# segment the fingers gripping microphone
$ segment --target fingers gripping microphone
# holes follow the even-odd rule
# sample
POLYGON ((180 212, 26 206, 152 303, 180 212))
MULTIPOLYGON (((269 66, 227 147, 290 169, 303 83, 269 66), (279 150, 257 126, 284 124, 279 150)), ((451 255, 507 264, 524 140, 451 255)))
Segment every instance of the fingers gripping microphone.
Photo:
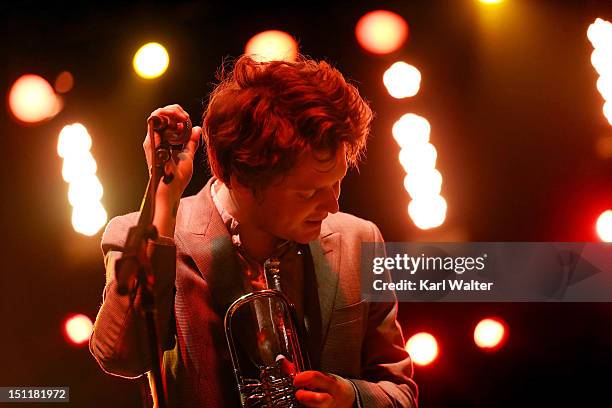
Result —
POLYGON ((156 130, 160 135, 162 140, 173 146, 179 146, 183 147, 187 144, 191 137, 192 123, 188 118, 186 121, 177 123, 165 116, 153 116, 149 119, 151 122, 154 130, 156 130))

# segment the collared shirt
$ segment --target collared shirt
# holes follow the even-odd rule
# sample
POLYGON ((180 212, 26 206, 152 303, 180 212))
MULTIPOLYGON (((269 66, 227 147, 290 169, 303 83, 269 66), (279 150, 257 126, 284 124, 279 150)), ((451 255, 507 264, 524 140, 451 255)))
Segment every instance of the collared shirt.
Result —
MULTIPOLYGON (((297 243, 288 239, 278 244, 274 252, 268 259, 275 258, 280 259, 280 279, 282 292, 294 303, 298 319, 303 322, 304 314, 304 274, 303 253, 297 243)), ((264 271, 263 263, 259 262, 247 253, 243 248, 239 232, 240 228, 239 222, 224 208, 218 196, 219 183, 216 179, 211 187, 211 195, 216 208, 227 228, 238 256, 243 274, 243 288, 246 293, 256 290, 273 288, 272 282, 268 283, 264 271)))

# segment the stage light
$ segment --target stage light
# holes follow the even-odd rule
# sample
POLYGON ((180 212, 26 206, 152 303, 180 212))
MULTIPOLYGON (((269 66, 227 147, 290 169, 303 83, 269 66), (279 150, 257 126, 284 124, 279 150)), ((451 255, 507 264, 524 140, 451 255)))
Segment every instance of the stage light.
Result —
POLYGON ((79 123, 64 126, 60 132, 58 139, 57 150, 59 156, 63 158, 84 154, 90 150, 92 144, 92 140, 85 127, 79 123))
POLYGON ((612 23, 600 18, 596 18, 595 22, 589 25, 587 32, 587 36, 589 40, 592 44, 594 48, 603 48, 612 46, 612 23))
POLYGON ((418 173, 428 171, 435 168, 437 156, 437 152, 434 146, 430 143, 423 144, 415 145, 406 148, 402 148, 399 153, 399 160, 405 171, 409 174, 413 172, 418 173))
POLYGON ((444 198, 438 195, 437 196, 415 199, 410 202, 408 206, 408 213, 416 226, 419 228, 424 230, 438 227, 443 223, 446 217, 447 204, 444 198))
POLYGON ((141 47, 135 54, 133 60, 133 66, 138 75, 144 78, 149 79, 156 78, 164 74, 168 67, 169 63, 169 55, 165 48, 160 43, 152 42, 141 47))
POLYGON ((72 215, 72 224, 75 231, 87 236, 92 236, 99 232, 101 228, 105 225, 108 219, 108 216, 106 211, 100 202, 92 202, 92 203, 81 206, 74 207, 72 215))
POLYGON ((9 93, 9 106, 12 113, 18 120, 28 123, 36 123, 55 116, 61 109, 62 102, 56 95, 50 84, 43 78, 37 75, 28 74, 22 76, 14 82, 9 93))
POLYGON ((477 346, 483 349, 490 350, 499 349, 507 337, 506 325, 499 319, 495 318, 487 318, 480 321, 476 326, 474 330, 474 340, 477 346))
POLYGON ((70 91, 73 87, 74 83, 74 79, 71 73, 67 71, 63 71, 56 77, 54 85, 55 91, 59 93, 66 93, 70 91))
POLYGON ((62 176, 65 181, 69 183, 75 182, 77 179, 95 174, 97 170, 97 163, 89 151, 82 154, 69 156, 64 159, 62 170, 62 176))
POLYGON ((612 75, 608 75, 606 76, 600 76, 596 84, 598 90, 602 96, 604 100, 608 101, 612 100, 612 75))
POLYGON ((612 242, 612 210, 605 210, 598 218, 596 224, 596 229, 598 234, 600 238, 603 242, 612 242))
POLYGON ((604 103, 603 108, 603 113, 606 118, 611 126, 612 126, 612 101, 608 101, 604 103))
POLYGON ((398 14, 384 10, 376 10, 368 13, 361 17, 356 25, 355 34, 360 45, 366 50, 375 54, 387 54, 395 51, 403 45, 408 36, 408 25, 404 19, 398 14))
POLYGON ((421 74, 417 68, 402 61, 394 63, 389 69, 388 67, 383 76, 383 82, 390 95, 395 98, 400 99, 416 95, 419 91, 421 79, 421 74))
POLYGON ((413 146, 425 144, 429 141, 431 127, 428 121, 424 118, 415 114, 410 113, 402 116, 395 123, 392 128, 393 136, 401 148, 409 148, 413 146))
POLYGON ((101 200, 103 193, 103 188, 97 176, 95 175, 89 175, 77 178, 75 181, 70 183, 68 193, 68 197, 70 204, 74 207, 86 206, 101 200))
POLYGON ((254 60, 263 62, 268 61, 282 60, 287 61, 294 61, 297 56, 297 43, 293 37, 287 33, 277 30, 268 30, 255 35, 247 43, 245 47, 245 54, 250 55, 254 60))
POLYGON ((91 335, 93 328, 93 324, 90 318, 85 315, 81 314, 77 314, 72 316, 65 321, 64 328, 64 332, 67 337, 69 341, 76 345, 81 345, 87 343, 91 335))
POLYGON ((442 180, 442 175, 437 169, 432 169, 427 171, 418 173, 413 172, 406 175, 404 179, 404 187, 411 197, 413 199, 432 197, 439 195, 441 190, 442 180))
POLYGON ((426 332, 422 332, 414 335, 407 341, 405 349, 409 354, 414 364, 421 366, 425 366, 431 364, 437 357, 439 353, 438 343, 434 336, 426 332))
POLYGON ((481 3, 486 4, 499 4, 503 2, 503 0, 477 0, 481 3))

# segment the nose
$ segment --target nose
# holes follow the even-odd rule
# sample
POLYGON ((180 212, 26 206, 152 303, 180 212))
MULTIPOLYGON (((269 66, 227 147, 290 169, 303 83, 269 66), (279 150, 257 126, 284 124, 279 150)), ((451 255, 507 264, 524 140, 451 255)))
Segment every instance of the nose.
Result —
POLYGON ((338 200, 340 192, 340 186, 338 185, 334 187, 326 189, 323 200, 319 209, 321 211, 328 212, 334 214, 339 211, 339 207, 338 200))

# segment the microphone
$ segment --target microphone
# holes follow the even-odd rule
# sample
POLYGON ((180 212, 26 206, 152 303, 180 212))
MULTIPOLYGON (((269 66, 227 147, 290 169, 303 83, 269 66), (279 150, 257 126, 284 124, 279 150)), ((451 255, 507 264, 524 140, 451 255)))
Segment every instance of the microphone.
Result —
POLYGON ((183 122, 176 122, 165 116, 151 116, 149 119, 154 130, 158 131, 162 140, 167 142, 171 145, 179 145, 183 147, 187 144, 191 137, 192 124, 189 119, 183 122), (180 132, 177 128, 179 123, 182 123, 183 127, 180 132))

